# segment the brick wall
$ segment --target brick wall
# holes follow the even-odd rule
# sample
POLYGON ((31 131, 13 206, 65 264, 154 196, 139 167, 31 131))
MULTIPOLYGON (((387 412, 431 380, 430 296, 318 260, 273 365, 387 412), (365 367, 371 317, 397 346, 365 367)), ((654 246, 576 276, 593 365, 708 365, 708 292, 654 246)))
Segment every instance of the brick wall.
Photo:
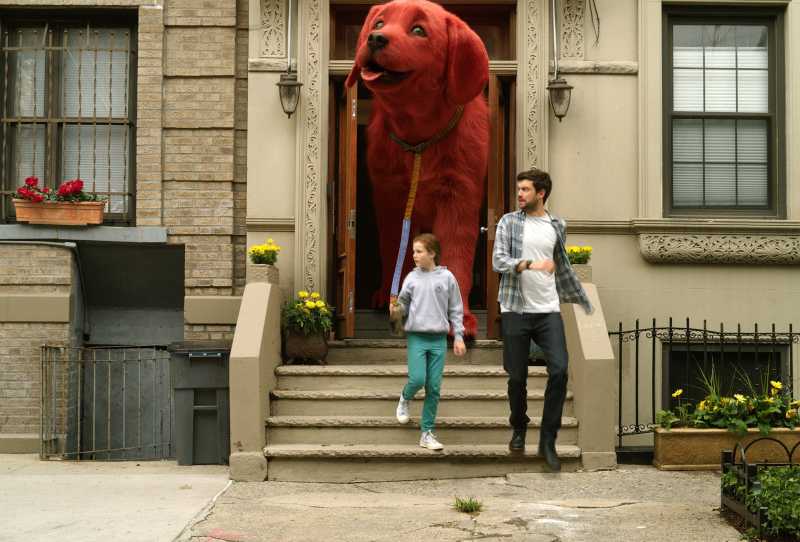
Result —
MULTIPOLYGON (((70 323, 36 322, 0 322, 0 438, 24 434, 32 434, 38 437, 40 422, 40 348, 44 343, 65 345, 69 343, 70 323)), ((0 295, 9 294, 19 295, 52 293, 70 294, 72 280, 72 253, 67 249, 56 247, 29 245, 0 245, 0 295)))

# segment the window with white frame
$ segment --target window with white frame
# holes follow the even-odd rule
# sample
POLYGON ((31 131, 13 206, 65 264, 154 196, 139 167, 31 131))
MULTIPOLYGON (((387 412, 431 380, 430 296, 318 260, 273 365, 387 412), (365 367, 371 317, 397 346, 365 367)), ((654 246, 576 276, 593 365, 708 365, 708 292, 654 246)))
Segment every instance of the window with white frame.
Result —
POLYGON ((665 209, 668 214, 710 214, 732 212, 739 214, 781 215, 783 189, 780 136, 782 126, 783 96, 780 66, 782 39, 777 16, 763 11, 733 12, 703 15, 696 10, 684 10, 667 11, 665 30, 664 88, 665 130, 665 209))
POLYGON ((133 219, 134 195, 134 101, 135 88, 133 55, 135 39, 133 23, 125 17, 106 18, 51 14, 45 17, 8 14, 2 17, 2 33, 0 37, 0 74, 2 97, 2 122, 0 126, 0 165, 2 204, 2 222, 14 221, 11 194, 30 176, 38 176, 42 185, 55 188, 64 181, 79 178, 84 181, 85 191, 97 193, 107 199, 105 222, 127 223, 133 219))

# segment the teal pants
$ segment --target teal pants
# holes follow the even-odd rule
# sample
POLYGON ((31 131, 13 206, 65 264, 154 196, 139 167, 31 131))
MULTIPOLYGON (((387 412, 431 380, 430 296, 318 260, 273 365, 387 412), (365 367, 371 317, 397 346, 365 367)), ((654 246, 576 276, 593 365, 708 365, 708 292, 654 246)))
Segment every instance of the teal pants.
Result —
POLYGON ((447 348, 446 335, 419 333, 407 332, 408 381, 402 392, 403 398, 407 400, 412 399, 418 390, 425 388, 425 396, 420 427, 423 432, 433 430, 440 396, 441 383, 447 348))

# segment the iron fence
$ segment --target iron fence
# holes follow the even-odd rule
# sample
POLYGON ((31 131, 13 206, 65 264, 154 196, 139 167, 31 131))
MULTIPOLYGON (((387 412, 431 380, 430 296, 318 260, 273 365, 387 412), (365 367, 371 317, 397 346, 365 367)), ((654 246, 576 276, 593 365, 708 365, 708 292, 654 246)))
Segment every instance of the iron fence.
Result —
POLYGON ((680 400, 699 401, 707 391, 697 384, 698 377, 706 378, 713 374, 731 394, 743 382, 765 382, 772 379, 783 380, 790 386, 794 381, 794 346, 800 342, 800 335, 794 331, 791 323, 786 330, 777 330, 775 323, 765 330, 754 324, 751 330, 743 330, 740 323, 734 329, 726 329, 722 323, 718 329, 709 329, 704 319, 702 327, 692 327, 690 319, 686 319, 684 324, 676 326, 671 317, 666 326, 659 326, 654 318, 649 326, 642 326, 637 318, 633 329, 625 330, 621 321, 617 330, 608 333, 614 347, 618 365, 618 399, 617 426, 618 448, 624 448, 624 437, 651 433, 655 426, 658 409, 675 407, 678 401, 671 396, 677 387, 685 391, 680 400))
POLYGON ((174 456, 172 441, 173 427, 173 399, 170 378, 169 353, 161 347, 121 347, 77 348, 46 346, 41 347, 41 455, 43 459, 57 456, 67 459, 123 460, 168 458, 174 456))

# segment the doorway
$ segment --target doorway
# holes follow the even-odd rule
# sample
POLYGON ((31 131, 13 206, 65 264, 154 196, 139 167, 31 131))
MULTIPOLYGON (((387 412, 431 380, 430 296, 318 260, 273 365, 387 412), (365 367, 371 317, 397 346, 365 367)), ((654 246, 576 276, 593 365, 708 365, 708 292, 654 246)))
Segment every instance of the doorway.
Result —
MULTIPOLYGON (((361 84, 346 90, 343 75, 335 74, 329 80, 329 145, 328 228, 334 233, 328 248, 329 261, 333 263, 328 278, 329 291, 336 292, 337 338, 390 338, 387 308, 373 306, 372 295, 380 287, 381 263, 378 248, 379 239, 372 198, 372 189, 366 165, 366 128, 369 121, 372 102, 371 92, 361 84)), ((505 67, 502 76, 493 65, 484 95, 489 104, 491 134, 488 172, 485 181, 485 193, 480 216, 480 233, 475 249, 473 283, 468 302, 478 321, 478 338, 496 338, 500 335, 497 299, 498 276, 492 271, 491 262, 495 224, 509 207, 508 187, 514 185, 514 164, 516 76, 505 67)), ((515 10, 509 3, 483 6, 472 5, 466 6, 448 5, 447 9, 456 13, 476 31, 486 44, 491 60, 511 60, 515 57, 514 46, 515 10)), ((370 6, 332 5, 331 10, 331 58, 344 60, 353 58, 359 29, 370 6)))

